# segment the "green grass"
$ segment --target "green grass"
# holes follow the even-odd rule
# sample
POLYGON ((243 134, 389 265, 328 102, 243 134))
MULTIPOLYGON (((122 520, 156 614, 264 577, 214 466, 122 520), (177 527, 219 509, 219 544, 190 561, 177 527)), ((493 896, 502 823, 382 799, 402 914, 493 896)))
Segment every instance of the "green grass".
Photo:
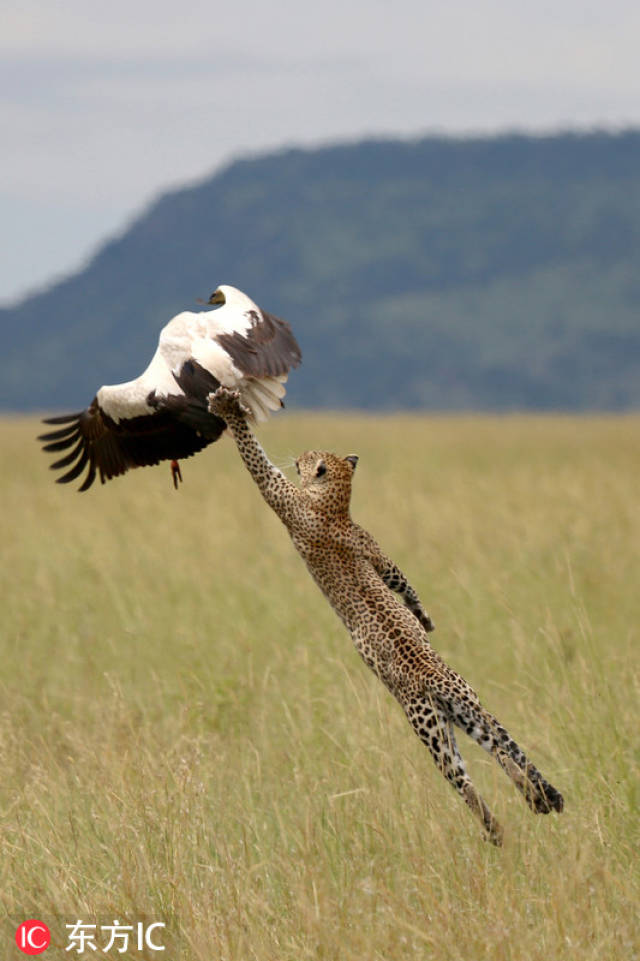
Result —
POLYGON ((66 957, 64 922, 164 920, 173 945, 165 961, 378 961, 395 959, 628 961, 637 955, 638 758, 638 587, 640 583, 639 418, 370 418, 285 415, 259 433, 273 460, 282 465, 310 446, 360 454, 352 512, 406 572, 438 625, 433 641, 565 797, 565 814, 535 818, 499 768, 465 736, 458 739, 473 778, 505 829, 505 847, 497 850, 484 842, 477 822, 437 771, 396 704, 356 655, 348 635, 314 585, 276 517, 266 508, 228 440, 182 465, 185 485, 175 494, 167 466, 138 472, 83 495, 56 485, 34 440, 35 421, 6 419, 0 426, 1 647, 0 714, 0 957, 23 957, 12 944, 15 926, 26 917, 49 919, 56 944, 43 957, 66 957))

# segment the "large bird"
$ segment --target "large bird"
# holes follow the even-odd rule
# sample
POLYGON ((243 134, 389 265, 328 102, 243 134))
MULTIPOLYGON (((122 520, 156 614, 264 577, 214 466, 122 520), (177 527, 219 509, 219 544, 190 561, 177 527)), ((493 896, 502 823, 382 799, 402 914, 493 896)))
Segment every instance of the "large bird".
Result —
POLYGON ((224 421, 208 412, 207 396, 221 385, 239 390, 243 401, 258 422, 282 406, 288 371, 300 363, 301 351, 288 323, 260 309, 246 294, 229 285, 218 286, 207 302, 214 310, 179 313, 162 329, 157 350, 145 371, 136 379, 120 385, 102 386, 87 409, 79 413, 49 418, 43 422, 59 428, 40 436, 46 452, 67 452, 50 466, 53 470, 71 468, 56 480, 60 483, 71 482, 88 469, 79 490, 85 492, 99 475, 102 483, 133 468, 170 460, 175 487, 181 478, 178 460, 192 455, 218 439, 226 427, 224 421))

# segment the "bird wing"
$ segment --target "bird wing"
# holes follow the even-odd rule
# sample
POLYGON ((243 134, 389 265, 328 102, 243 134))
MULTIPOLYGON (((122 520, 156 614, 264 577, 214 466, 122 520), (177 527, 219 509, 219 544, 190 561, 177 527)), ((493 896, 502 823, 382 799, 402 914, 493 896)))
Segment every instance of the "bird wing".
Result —
MULTIPOLYGON (((87 467, 87 473, 79 490, 84 492, 92 485, 98 472, 102 483, 125 472, 133 467, 155 465, 162 460, 176 460, 191 456, 218 438, 226 426, 223 421, 207 413, 205 422, 202 405, 181 394, 162 398, 162 404, 150 414, 114 420, 102 409, 96 397, 87 409, 79 413, 46 419, 44 423, 58 426, 56 430, 41 435, 38 439, 46 442, 42 448, 48 452, 68 451, 65 455, 50 466, 55 470, 71 468, 57 479, 57 483, 67 483, 77 478, 87 467)), ((153 408, 156 402, 152 393, 149 398, 149 405, 153 408)))
POLYGON ((181 312, 162 329, 157 349, 147 369, 136 379, 124 384, 102 386, 86 411, 44 420, 58 429, 39 435, 47 452, 66 452, 50 466, 55 470, 69 469, 56 482, 67 483, 79 477, 86 468, 87 472, 79 490, 87 491, 99 473, 102 483, 135 467, 188 457, 216 440, 226 428, 224 421, 208 413, 207 396, 222 384, 231 388, 244 385, 248 404, 260 420, 281 404, 287 372, 301 363, 301 351, 288 323, 258 308, 247 296, 237 292, 245 301, 205 313, 181 312))
POLYGON ((244 313, 244 322, 241 329, 215 334, 215 340, 227 353, 236 367, 247 377, 279 377, 287 374, 291 367, 297 367, 301 361, 301 351, 288 323, 265 311, 258 309, 250 309, 244 313))
MULTIPOLYGON (((189 356, 188 364, 195 364, 202 373, 211 377, 224 386, 240 390, 244 402, 257 422, 267 420, 270 412, 280 408, 285 391, 284 384, 291 366, 298 366, 301 360, 301 352, 288 324, 284 321, 260 309, 245 295, 233 289, 234 300, 215 310, 203 313, 184 312, 173 319, 162 332, 156 366, 162 361, 165 370, 175 370, 176 358, 189 356)), ((180 385, 186 393, 190 392, 176 375, 180 385)))

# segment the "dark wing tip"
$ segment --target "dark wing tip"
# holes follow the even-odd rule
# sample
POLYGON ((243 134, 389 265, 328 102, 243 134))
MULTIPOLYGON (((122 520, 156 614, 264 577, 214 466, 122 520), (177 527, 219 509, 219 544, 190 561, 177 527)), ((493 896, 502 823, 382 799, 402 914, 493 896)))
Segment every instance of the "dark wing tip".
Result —
MULTIPOLYGON (((80 454, 84 446, 84 441, 81 437, 80 439, 74 448, 66 455, 50 465, 50 469, 57 470, 72 464, 80 454)), ((51 445, 48 445, 43 449, 48 451, 51 450, 51 445)))
POLYGON ((77 421, 60 430, 51 431, 37 436, 38 441, 56 441, 76 436, 78 432, 79 423, 77 421))
POLYGON ((38 436, 38 441, 44 441, 43 450, 48 453, 54 453, 62 451, 69 451, 66 455, 51 464, 49 469, 60 470, 71 465, 71 469, 61 476, 56 478, 57 483, 68 483, 77 478, 89 462, 89 470, 87 476, 79 490, 87 490, 95 478, 95 469, 88 442, 82 431, 82 419, 86 412, 65 415, 44 419, 43 423, 53 425, 67 425, 59 429, 45 433, 38 436))
POLYGON ((53 425, 66 424, 79 421, 80 418, 83 412, 77 412, 79 413, 69 414, 42 419, 42 423, 53 425))
POLYGON ((56 479, 56 483, 67 483, 77 478, 82 472, 89 460, 89 454, 84 443, 81 449, 79 458, 69 471, 56 479))
POLYGON ((96 477, 96 469, 95 464, 91 460, 89 467, 87 475, 82 485, 78 488, 78 492, 84 492, 90 488, 94 481, 96 477))

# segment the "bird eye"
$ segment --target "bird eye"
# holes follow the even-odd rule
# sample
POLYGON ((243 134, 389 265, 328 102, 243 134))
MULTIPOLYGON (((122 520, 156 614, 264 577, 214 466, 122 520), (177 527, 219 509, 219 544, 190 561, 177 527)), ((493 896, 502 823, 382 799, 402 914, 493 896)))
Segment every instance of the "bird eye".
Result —
POLYGON ((326 472, 327 469, 325 463, 321 461, 316 470, 316 476, 319 477, 323 476, 326 472))

